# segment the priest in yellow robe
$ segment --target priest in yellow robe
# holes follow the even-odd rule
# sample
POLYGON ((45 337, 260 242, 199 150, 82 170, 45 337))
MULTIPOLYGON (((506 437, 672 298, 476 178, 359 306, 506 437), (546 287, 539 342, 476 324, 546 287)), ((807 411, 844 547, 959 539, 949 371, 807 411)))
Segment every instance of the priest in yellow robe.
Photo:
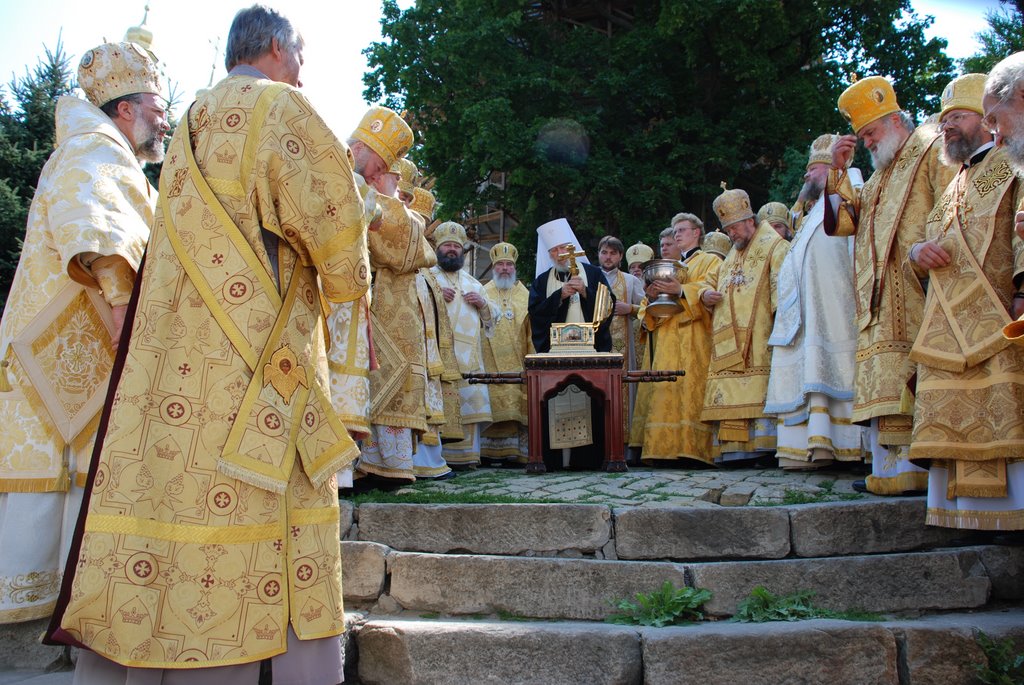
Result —
POLYGON ((891 85, 885 78, 874 76, 855 82, 839 97, 839 111, 849 120, 856 135, 843 135, 832 147, 832 164, 827 181, 824 226, 827 234, 843 237, 854 235, 854 280, 858 339, 855 368, 853 421, 868 426, 866 451, 871 455, 872 475, 854 486, 877 494, 894 495, 926 489, 928 472, 908 462, 913 416, 909 386, 916 369, 908 354, 920 327, 924 304, 924 287, 907 256, 910 246, 923 240, 925 220, 950 180, 954 170, 940 161, 941 135, 934 125, 924 124, 916 128, 908 117, 902 113, 891 85), (846 170, 859 137, 871 154, 874 172, 859 190, 854 187, 846 170))
POLYGON ((141 163, 161 161, 167 125, 157 67, 139 45, 108 43, 86 52, 78 70, 78 82, 88 100, 62 96, 56 106, 56 148, 43 169, 32 203, 19 263, 0 326, 1 375, 10 386, 0 393, 0 413, 4 427, 0 442, 0 624, 47 617, 53 610, 89 464, 101 403, 107 387, 124 312, 149 234, 157 194, 143 173, 141 163))
MULTIPOLYGON (((196 100, 179 123, 163 164, 159 202, 147 252, 129 308, 131 335, 120 349, 88 479, 87 494, 62 594, 47 640, 84 646, 77 663, 83 682, 115 682, 110 676, 89 676, 108 668, 197 669, 218 666, 222 682, 256 682, 262 660, 271 659, 275 676, 293 682, 339 682, 343 673, 337 636, 344 631, 339 541, 339 513, 335 474, 359 454, 329 402, 322 297, 332 302, 357 301, 367 291, 370 276, 366 233, 373 209, 362 201, 355 174, 361 172, 371 180, 388 166, 371 146, 353 156, 299 92, 303 42, 289 21, 276 11, 257 5, 237 13, 226 44, 227 77, 196 100)), ((397 117, 382 113, 368 125, 381 149, 401 157, 409 140, 397 117)))
MULTIPOLYGON (((461 415, 457 399, 457 391, 445 393, 445 386, 462 379, 454 353, 454 340, 441 289, 428 268, 423 267, 418 270, 416 281, 424 339, 426 343, 426 372, 425 403, 427 430, 419 436, 413 458, 413 472, 417 479, 446 479, 455 475, 444 459, 442 451, 442 434, 450 416, 452 421, 457 423, 461 415)), ((424 188, 406 186, 406 191, 411 198, 408 202, 409 208, 423 218, 425 225, 424 236, 429 240, 436 225, 434 221, 435 200, 432 193, 424 188)), ((408 175, 408 166, 404 165, 409 178, 420 178, 417 170, 408 175)), ((400 196, 407 179, 405 175, 399 185, 400 196)), ((457 440, 462 437, 460 425, 457 440)))
POLYGON ((910 355, 918 369, 910 459, 929 465, 927 524, 947 527, 992 530, 1024 530, 1024 349, 1003 337, 1003 328, 1012 321, 1016 292, 1024 278, 1024 249, 1013 231, 1014 217, 1024 195, 1021 179, 1013 173, 1005 148, 995 150, 993 138, 982 123, 985 74, 968 74, 953 80, 943 91, 940 118, 945 159, 961 168, 930 214, 923 241, 910 248, 909 255, 916 267, 928 270, 929 286, 922 323, 910 355))
POLYGON ((643 431, 643 449, 641 458, 643 463, 681 467, 693 465, 714 465, 714 455, 712 449, 713 427, 701 420, 707 374, 711 356, 711 333, 712 311, 700 301, 702 290, 717 287, 722 260, 700 249, 704 223, 694 214, 680 212, 673 220, 682 263, 688 268, 682 282, 661 279, 649 285, 640 309, 640 317, 644 328, 657 336, 651 368, 657 371, 682 369, 686 374, 674 381, 649 384, 648 408, 643 431), (667 317, 653 317, 647 307, 648 301, 662 293, 676 299, 682 310, 667 317))
POLYGON ((699 295, 703 303, 714 308, 712 324, 712 349, 701 420, 716 422, 716 450, 720 456, 715 461, 741 463, 774 453, 776 445, 776 428, 774 418, 765 415, 764 408, 771 363, 771 353, 767 343, 772 330, 777 301, 777 282, 781 266, 790 245, 766 222, 757 225, 747 193, 739 189, 724 190, 713 202, 713 208, 734 246, 720 266, 717 287, 704 286, 699 295))
MULTIPOLYGON (((483 339, 484 365, 487 373, 523 373, 525 356, 534 352, 532 344, 528 311, 529 291, 517 278, 516 268, 518 249, 510 243, 500 242, 490 249, 490 255, 494 276, 484 287, 484 295, 498 307, 498 316, 493 335, 483 339)), ((526 384, 497 384, 489 386, 492 422, 482 433, 481 454, 483 459, 495 463, 524 465, 529 459, 526 384)))
MULTIPOLYGON (((411 211, 396 195, 400 174, 389 172, 379 176, 375 184, 382 213, 381 226, 368 235, 371 265, 374 271, 370 310, 377 367, 370 372, 370 411, 371 435, 362 442, 360 457, 356 465, 357 477, 370 477, 370 481, 411 482, 415 480, 414 455, 416 442, 426 431, 427 351, 418 283, 420 270, 436 265, 436 256, 424 234, 425 222, 419 214, 411 211)), ((352 135, 358 142, 373 142, 373 132, 361 124, 352 135)), ((374 112, 386 108, 374 107, 367 116, 372 118, 374 112)), ((413 136, 408 130, 410 144, 413 136)))

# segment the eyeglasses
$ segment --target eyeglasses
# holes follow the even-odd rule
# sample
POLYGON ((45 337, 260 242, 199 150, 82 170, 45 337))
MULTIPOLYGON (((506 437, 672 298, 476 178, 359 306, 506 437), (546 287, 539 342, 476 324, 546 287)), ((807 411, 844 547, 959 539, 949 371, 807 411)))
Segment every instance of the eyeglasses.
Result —
POLYGON ((944 130, 950 127, 958 127, 966 118, 974 116, 982 116, 974 111, 961 111, 943 118, 938 125, 939 130, 944 130))
POLYGON ((994 115, 997 111, 1006 106, 1014 94, 1015 90, 1011 89, 982 117, 982 126, 993 136, 997 135, 997 123, 994 115))

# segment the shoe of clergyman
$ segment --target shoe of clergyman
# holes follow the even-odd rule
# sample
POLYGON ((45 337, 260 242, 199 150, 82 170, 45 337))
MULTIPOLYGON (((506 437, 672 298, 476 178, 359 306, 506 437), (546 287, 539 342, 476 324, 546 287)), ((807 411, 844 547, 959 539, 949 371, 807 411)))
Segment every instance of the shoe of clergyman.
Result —
POLYGON ((852 481, 851 486, 854 491, 860 493, 867 493, 869 492, 866 484, 866 480, 863 479, 861 480, 852 481))

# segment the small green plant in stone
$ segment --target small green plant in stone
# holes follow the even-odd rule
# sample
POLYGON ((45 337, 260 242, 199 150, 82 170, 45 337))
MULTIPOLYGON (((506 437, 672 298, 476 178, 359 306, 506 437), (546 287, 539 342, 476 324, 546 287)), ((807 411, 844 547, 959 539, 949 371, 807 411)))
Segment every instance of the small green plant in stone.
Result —
POLYGON ((671 581, 666 581, 659 590, 649 593, 636 593, 634 602, 626 599, 610 603, 618 610, 606 618, 609 623, 658 627, 683 624, 704 619, 700 610, 704 603, 711 599, 712 593, 705 589, 688 587, 676 588, 671 581))
POLYGON ((811 599, 814 593, 810 591, 802 591, 791 595, 779 596, 773 594, 763 586, 757 586, 752 591, 749 596, 739 603, 736 613, 733 617, 735 621, 748 622, 792 621, 824 617, 823 614, 830 613, 813 606, 811 599))
POLYGON ((986 656, 986 664, 975 664, 978 680, 986 685, 1024 685, 1024 653, 1015 652, 1014 643, 1010 638, 997 642, 979 630, 976 640, 986 656))
POLYGON ((739 622, 793 621, 820 618, 829 618, 856 621, 880 621, 884 619, 880 614, 856 609, 840 612, 814 606, 811 601, 814 591, 803 591, 788 595, 777 596, 762 586, 758 586, 753 589, 748 597, 739 603, 737 611, 732 620, 739 622))

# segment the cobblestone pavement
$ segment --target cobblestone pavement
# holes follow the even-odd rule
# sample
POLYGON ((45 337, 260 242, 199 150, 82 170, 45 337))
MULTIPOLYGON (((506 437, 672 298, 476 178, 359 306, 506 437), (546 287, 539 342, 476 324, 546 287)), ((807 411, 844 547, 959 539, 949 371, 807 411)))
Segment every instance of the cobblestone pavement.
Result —
POLYGON ((777 468, 722 470, 680 470, 659 468, 631 467, 627 473, 610 473, 587 471, 561 471, 527 476, 522 469, 503 467, 483 467, 475 470, 459 472, 455 478, 443 481, 419 481, 415 485, 395 490, 393 494, 432 493, 517 499, 529 501, 587 503, 629 506, 677 506, 700 507, 733 506, 764 506, 874 498, 852 490, 852 481, 864 478, 863 473, 840 467, 807 472, 788 472, 777 468))

